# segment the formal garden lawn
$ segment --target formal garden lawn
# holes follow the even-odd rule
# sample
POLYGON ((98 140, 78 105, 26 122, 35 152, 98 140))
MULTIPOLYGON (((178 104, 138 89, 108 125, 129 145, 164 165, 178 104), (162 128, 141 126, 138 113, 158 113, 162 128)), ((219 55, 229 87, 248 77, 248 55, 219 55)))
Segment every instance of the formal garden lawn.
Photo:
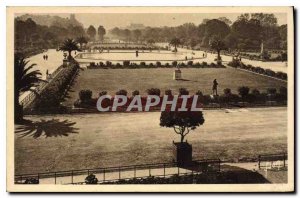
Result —
MULTIPOLYGON (((173 129, 159 127, 160 112, 141 112, 139 113, 117 113, 87 114, 36 116, 26 116, 25 118, 34 122, 26 127, 25 131, 20 131, 20 125, 16 125, 15 142, 15 170, 16 174, 56 171, 89 168, 139 164, 172 161, 172 140, 179 141, 179 136, 174 133, 173 129)), ((214 110, 204 111, 205 123, 187 136, 187 141, 193 145, 193 155, 194 159, 219 157, 223 160, 235 160, 243 158, 254 158, 261 154, 287 152, 287 110, 284 106, 277 108, 266 108, 232 109, 229 114, 222 110, 214 110)))
POLYGON ((178 89, 182 87, 187 88, 190 92, 190 94, 194 94, 197 90, 201 90, 205 94, 211 94, 212 82, 216 77, 219 84, 219 92, 223 93, 223 89, 230 88, 233 93, 237 93, 237 88, 240 86, 247 86, 251 88, 256 88, 262 91, 266 91, 267 88, 277 88, 278 91, 280 86, 286 87, 288 83, 278 80, 231 68, 206 68, 196 69, 192 68, 186 69, 182 69, 182 73, 184 80, 176 81, 172 79, 174 69, 164 68, 159 68, 155 69, 86 69, 80 72, 80 76, 76 80, 74 85, 69 93, 69 98, 66 99, 65 104, 69 106, 72 106, 75 100, 79 98, 78 94, 80 90, 89 89, 93 92, 93 97, 97 97, 100 91, 108 91, 108 94, 114 95, 116 91, 123 89, 127 90, 130 97, 132 91, 139 90, 141 94, 146 94, 146 90, 150 88, 160 88, 163 95, 165 89, 171 89, 174 93, 178 93, 178 89))

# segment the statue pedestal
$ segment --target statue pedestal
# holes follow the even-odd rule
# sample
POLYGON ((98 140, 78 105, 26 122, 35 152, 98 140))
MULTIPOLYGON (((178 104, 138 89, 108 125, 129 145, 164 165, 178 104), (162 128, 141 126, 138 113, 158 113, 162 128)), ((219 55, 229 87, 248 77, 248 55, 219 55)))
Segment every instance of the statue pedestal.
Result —
POLYGON ((177 80, 182 79, 182 75, 181 70, 178 69, 174 71, 173 76, 173 80, 177 80))

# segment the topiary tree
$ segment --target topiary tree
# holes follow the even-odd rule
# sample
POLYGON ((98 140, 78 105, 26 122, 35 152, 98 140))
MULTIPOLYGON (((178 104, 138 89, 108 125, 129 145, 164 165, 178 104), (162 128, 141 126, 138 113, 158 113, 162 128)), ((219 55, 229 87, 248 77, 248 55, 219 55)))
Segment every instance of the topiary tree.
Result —
POLYGON ((147 89, 147 94, 149 95, 153 95, 160 96, 160 89, 156 88, 149 88, 151 89, 147 89))
POLYGON ((241 87, 239 87, 238 90, 239 95, 243 98, 241 99, 245 99, 245 98, 249 93, 249 89, 250 91, 249 87, 243 86, 241 87))
POLYGON ((87 101, 91 99, 92 95, 92 91, 90 90, 81 90, 79 93, 79 97, 81 101, 87 101))
POLYGON ((127 96, 127 92, 128 93, 126 90, 122 89, 118 91, 117 90, 116 95, 120 95, 127 96))
POLYGON ((107 95, 107 91, 102 91, 100 92, 99 93, 99 97, 104 96, 102 95, 107 95))
POLYGON ((231 95, 231 89, 227 88, 225 88, 224 91, 224 95, 225 95, 228 96, 226 95, 231 95))
POLYGON ((165 91, 165 95, 172 96, 172 90, 168 89, 166 90, 165 91))
POLYGON ((140 94, 138 90, 134 90, 132 93, 132 95, 133 97, 137 95, 141 95, 140 94))
POLYGON ((198 90, 195 94, 199 96, 203 96, 203 92, 200 90, 198 90))
POLYGON ((189 95, 189 91, 185 88, 179 88, 179 96, 184 95, 189 95))
POLYGON ((161 111, 160 122, 160 126, 164 127, 173 128, 176 134, 179 134, 181 138, 180 137, 180 142, 183 143, 185 136, 192 130, 194 130, 201 125, 203 125, 204 121, 203 113, 200 111, 163 111, 162 113, 161 111))

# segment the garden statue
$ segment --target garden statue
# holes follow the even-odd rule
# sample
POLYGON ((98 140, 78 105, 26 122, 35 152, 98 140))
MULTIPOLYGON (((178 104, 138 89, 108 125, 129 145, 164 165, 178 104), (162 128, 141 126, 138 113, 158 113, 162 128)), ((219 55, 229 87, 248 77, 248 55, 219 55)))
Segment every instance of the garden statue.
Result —
POLYGON ((212 92, 213 90, 213 95, 217 96, 218 94, 217 93, 217 89, 218 83, 216 79, 214 79, 213 83, 212 92))

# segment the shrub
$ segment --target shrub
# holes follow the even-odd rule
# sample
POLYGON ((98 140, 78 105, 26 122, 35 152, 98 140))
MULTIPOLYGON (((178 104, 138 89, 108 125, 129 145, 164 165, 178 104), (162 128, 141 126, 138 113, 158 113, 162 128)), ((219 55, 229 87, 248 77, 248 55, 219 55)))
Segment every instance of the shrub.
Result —
POLYGON ((240 66, 240 62, 238 60, 234 59, 232 61, 228 63, 228 65, 236 68, 240 66))
POLYGON ((35 178, 27 178, 24 183, 25 184, 39 184, 39 180, 35 178))
POLYGON ((149 63, 149 67, 153 68, 154 66, 154 64, 153 63, 149 63))
POLYGON ((117 90, 116 95, 120 95, 127 96, 127 92, 128 93, 126 90, 122 89, 118 91, 117 90))
POLYGON ((281 54, 281 61, 287 61, 287 52, 286 54, 285 52, 281 54))
POLYGON ((182 67, 185 67, 186 66, 184 62, 180 63, 181 68, 182 67))
POLYGON ((112 67, 112 62, 108 61, 106 61, 106 66, 110 67, 111 65, 112 67))
POLYGON ((165 64, 166 67, 170 67, 170 65, 168 62, 166 63, 165 64))
POLYGON ((81 90, 79 93, 79 97, 81 101, 87 101, 91 99, 92 97, 92 91, 90 90, 81 90))
POLYGON ((157 61, 156 64, 157 67, 161 67, 161 62, 157 61))
POLYGON ((85 183, 88 184, 97 184, 98 182, 98 180, 94 174, 92 174, 88 175, 85 179, 85 183))
POLYGON ((140 94, 138 90, 134 90, 132 93, 132 95, 133 97, 137 95, 141 95, 140 94))
POLYGON ((203 60, 202 64, 203 66, 207 66, 208 65, 206 61, 205 63, 203 60))
POLYGON ((280 72, 276 72, 275 76, 278 78, 285 80, 287 79, 287 77, 286 73, 280 72))
POLYGON ((189 91, 185 88, 179 88, 179 96, 184 95, 189 95, 189 91))
POLYGON ((165 95, 169 95, 168 96, 172 95, 172 90, 168 89, 166 90, 165 91, 165 95))
POLYGON ((230 95, 231 93, 231 89, 227 88, 226 87, 223 91, 225 95, 230 95))
POLYGON ((216 64, 215 63, 211 63, 210 66, 212 67, 216 67, 216 64))
POLYGON ((275 95, 277 91, 276 88, 268 88, 267 91, 268 94, 275 95))
POLYGON ((249 87, 243 86, 241 87, 239 87, 238 90, 239 95, 243 98, 245 98, 249 93, 249 89, 250 91, 249 87))
POLYGON ((187 65, 192 66, 193 65, 193 61, 189 61, 188 60, 187 65))
POLYGON ((102 91, 100 92, 99 93, 99 97, 104 96, 102 95, 107 95, 107 91, 102 91))
POLYGON ((121 68, 122 67, 120 63, 116 63, 115 67, 117 68, 121 68))
POLYGON ((141 66, 146 66, 146 63, 145 62, 141 62, 140 65, 141 66))
POLYGON ((123 66, 129 67, 128 66, 130 65, 130 61, 123 61, 123 66))
POLYGON ((95 62, 91 62, 90 65, 91 66, 95 66, 95 62))
POLYGON ((269 69, 266 69, 265 72, 266 75, 274 77, 276 73, 273 71, 269 69))
POLYGON ((148 95, 155 95, 160 96, 160 89, 156 88, 151 88, 146 90, 148 95))
POLYGON ((260 91, 257 89, 253 89, 252 92, 252 94, 258 96, 256 95, 260 95, 260 91))
POLYGON ((286 97, 287 93, 287 88, 285 87, 281 87, 279 88, 279 92, 281 95, 285 95, 286 97))
POLYGON ((193 65, 196 65, 194 66, 198 68, 201 67, 201 64, 198 62, 197 62, 193 65))
POLYGON ((196 95, 200 96, 204 96, 203 95, 202 91, 198 90, 196 93, 196 95))

